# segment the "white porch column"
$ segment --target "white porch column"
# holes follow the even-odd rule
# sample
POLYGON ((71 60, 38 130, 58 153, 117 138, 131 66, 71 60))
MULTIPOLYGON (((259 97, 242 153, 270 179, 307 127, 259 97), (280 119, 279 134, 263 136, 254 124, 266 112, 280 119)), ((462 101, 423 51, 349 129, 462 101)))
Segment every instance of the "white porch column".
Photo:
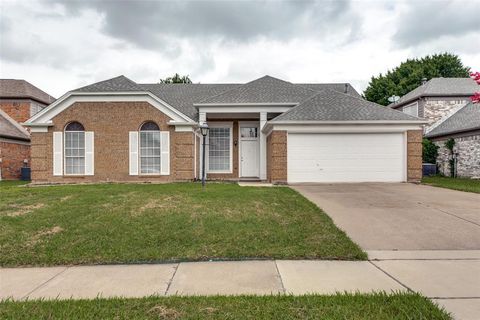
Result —
POLYGON ((206 112, 199 112, 199 124, 202 124, 206 122, 206 112))
POLYGON ((259 127, 260 135, 260 177, 258 177, 262 180, 266 180, 267 179, 267 175, 266 168, 267 161, 266 156, 267 158, 266 148, 267 144, 266 143, 266 136, 262 131, 263 127, 264 127, 267 121, 267 113, 265 112, 261 112, 260 115, 260 129, 259 127))

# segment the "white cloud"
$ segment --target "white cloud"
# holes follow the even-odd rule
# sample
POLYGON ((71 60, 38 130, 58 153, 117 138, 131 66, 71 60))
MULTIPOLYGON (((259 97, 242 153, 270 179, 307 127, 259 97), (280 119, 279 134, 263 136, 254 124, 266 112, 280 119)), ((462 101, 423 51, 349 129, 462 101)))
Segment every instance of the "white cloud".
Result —
MULTIPOLYGON (((472 30, 469 23, 459 23, 453 32, 446 27, 434 35, 414 36, 410 42, 405 27, 408 15, 415 11, 416 2, 403 2, 395 3, 378 1, 346 2, 334 7, 327 2, 273 5, 269 2, 260 2, 263 10, 245 20, 233 15, 234 23, 228 27, 228 18, 217 19, 213 22, 205 21, 228 11, 225 5, 207 10, 211 2, 201 2, 205 7, 194 12, 170 11, 181 12, 181 20, 174 16, 156 24, 161 15, 155 14, 147 20, 148 27, 139 25, 142 20, 137 14, 145 14, 145 9, 109 12, 109 7, 97 2, 67 7, 62 3, 1 1, 0 78, 24 78, 57 97, 74 88, 122 74, 138 82, 155 82, 176 72, 189 75, 196 82, 245 82, 267 74, 294 82, 350 82, 360 91, 366 87, 371 76, 391 69, 407 58, 446 51, 459 54, 465 64, 480 71, 480 29, 472 30), (184 20, 190 15, 198 15, 193 21, 204 21, 195 25, 184 20), (148 32, 159 35, 149 43, 148 32), (212 32, 217 22, 223 28, 218 32, 212 32), (464 24, 469 32, 462 35, 460 30, 464 24), (131 16, 122 24, 121 15, 131 16), (175 22, 189 26, 177 28, 175 22), (294 10, 284 10, 290 5, 294 10), (290 24, 286 17, 293 19, 290 24), (402 33, 402 41, 397 40, 402 33)), ((161 2, 149 2, 149 6, 155 5, 162 6, 161 2)), ((254 8, 258 2, 244 2, 254 8)), ((240 11, 243 7, 237 3, 233 7, 240 11)), ((458 6, 445 6, 452 9, 458 6)))

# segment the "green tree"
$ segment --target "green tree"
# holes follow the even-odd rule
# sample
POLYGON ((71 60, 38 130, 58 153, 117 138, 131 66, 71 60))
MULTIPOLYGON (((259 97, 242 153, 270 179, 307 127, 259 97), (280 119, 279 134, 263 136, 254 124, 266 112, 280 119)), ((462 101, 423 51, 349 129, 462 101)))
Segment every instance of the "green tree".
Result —
POLYGON ((438 146, 431 141, 431 140, 424 138, 422 142, 423 148, 423 154, 422 152, 423 158, 423 162, 426 163, 430 163, 435 164, 437 159, 439 146, 438 146))
POLYGON ((172 77, 168 77, 164 79, 160 79, 160 83, 171 83, 175 84, 180 83, 185 83, 189 84, 192 83, 192 82, 188 75, 184 76, 181 76, 177 73, 175 73, 172 77))
POLYGON ((376 77, 372 77, 370 82, 364 93, 365 98, 370 101, 385 105, 389 104, 388 98, 393 95, 402 96, 419 86, 423 78, 429 80, 435 77, 469 77, 470 68, 465 66, 457 55, 445 53, 422 57, 421 58, 409 59, 392 70, 390 70, 385 74, 381 74, 376 77))

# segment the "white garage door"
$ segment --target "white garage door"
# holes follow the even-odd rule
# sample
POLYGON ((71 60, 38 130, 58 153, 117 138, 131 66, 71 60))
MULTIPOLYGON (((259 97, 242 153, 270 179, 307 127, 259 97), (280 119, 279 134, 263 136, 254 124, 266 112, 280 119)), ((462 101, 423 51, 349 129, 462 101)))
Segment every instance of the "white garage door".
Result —
POLYGON ((288 183, 313 182, 398 182, 405 181, 405 170, 406 164, 404 133, 368 133, 342 134, 304 133, 288 133, 288 183))

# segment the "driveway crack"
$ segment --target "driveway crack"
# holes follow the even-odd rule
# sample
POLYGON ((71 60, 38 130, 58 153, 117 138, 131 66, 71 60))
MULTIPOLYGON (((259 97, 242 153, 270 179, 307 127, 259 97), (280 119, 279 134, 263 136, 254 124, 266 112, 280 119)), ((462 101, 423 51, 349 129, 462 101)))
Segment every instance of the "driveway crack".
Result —
POLYGON ((169 282, 168 283, 167 287, 164 294, 166 296, 169 290, 175 276, 179 267, 180 263, 178 263, 175 268, 174 272, 169 282))
POLYGON ((286 291, 283 281, 283 279, 279 271, 278 265, 277 264, 277 260, 274 260, 275 265, 278 276, 280 280, 281 288, 283 293, 286 293, 286 291))
POLYGON ((22 299, 24 299, 26 298, 35 291, 44 286, 51 281, 57 277, 62 274, 69 269, 69 267, 65 267, 65 269, 59 272, 44 282, 39 285, 29 292, 22 297, 22 299))
POLYGON ((368 262, 370 263, 376 268, 392 279, 403 287, 407 289, 407 290, 411 292, 416 292, 413 290, 408 286, 384 270, 380 267, 376 265, 376 264, 369 260, 368 262))
POLYGON ((424 207, 436 210, 446 214, 457 218, 462 220, 466 222, 468 222, 477 226, 480 227, 480 224, 470 220, 449 212, 438 208, 427 205, 421 202, 419 202, 417 203, 421 205, 424 207))

